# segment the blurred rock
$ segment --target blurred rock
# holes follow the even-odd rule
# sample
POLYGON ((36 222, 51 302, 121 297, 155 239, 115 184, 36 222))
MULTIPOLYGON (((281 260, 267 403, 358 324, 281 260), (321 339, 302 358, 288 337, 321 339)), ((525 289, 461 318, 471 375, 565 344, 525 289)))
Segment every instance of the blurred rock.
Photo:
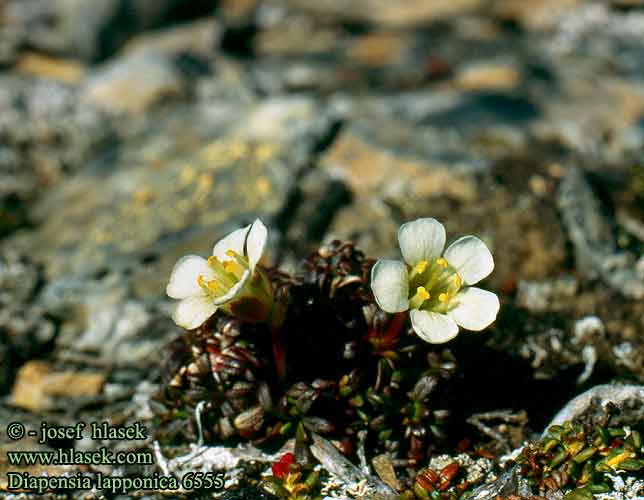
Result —
POLYGON ((644 7, 644 2, 641 0, 611 0, 610 2, 612 6, 622 9, 637 8, 644 7))
POLYGON ((61 0, 53 2, 56 16, 59 23, 56 33, 64 50, 78 54, 81 58, 92 61, 104 58, 115 51, 120 43, 125 39, 130 28, 125 24, 118 22, 123 2, 119 0, 99 0, 89 3, 82 0, 61 0))
POLYGON ((135 114, 147 111, 154 105, 169 99, 176 99, 186 95, 188 89, 187 84, 182 74, 171 59, 160 54, 152 53, 147 53, 120 58, 105 65, 91 74, 86 81, 82 94, 83 98, 94 105, 106 111, 113 113, 128 113, 135 114))
POLYGON ((17 378, 12 390, 11 401, 13 405, 33 411, 53 409, 55 398, 71 399, 81 397, 96 396, 102 389, 105 379, 105 375, 98 373, 63 371, 56 371, 46 363, 38 361, 31 361, 22 366, 18 373, 17 378))
POLYGON ((463 202, 473 201, 476 196, 475 186, 470 178, 444 165, 432 164, 417 158, 370 144, 363 139, 358 130, 346 130, 323 156, 321 164, 331 175, 346 182, 350 188, 359 198, 376 197, 399 204, 405 200, 410 203, 418 202, 441 196, 445 196, 463 202))
POLYGON ((404 28, 423 25, 435 21, 463 14, 474 10, 482 6, 483 2, 479 0, 434 0, 430 2, 419 0, 404 0, 392 3, 381 0, 361 0, 348 3, 335 0, 324 0, 313 4, 304 0, 290 0, 291 4, 298 8, 311 12, 315 15, 347 22, 353 22, 366 23, 389 27, 404 28))
POLYGON ((432 215, 439 216, 441 207, 446 207, 452 203, 470 203, 477 199, 476 186, 467 165, 447 165, 442 159, 439 151, 434 151, 434 155, 423 155, 422 150, 428 145, 421 143, 420 138, 429 136, 407 127, 392 127, 385 132, 372 126, 365 121, 361 121, 343 130, 331 146, 321 155, 319 163, 331 182, 345 185, 352 199, 352 204, 338 203, 336 207, 337 214, 329 226, 325 239, 349 239, 357 242, 362 249, 371 255, 380 256, 389 255, 396 250, 395 239, 399 218, 404 214, 411 217, 420 212, 420 208, 432 204, 433 208, 432 215), (403 153, 402 143, 407 145, 403 153))
POLYGON ((398 257, 397 242, 397 234, 399 225, 394 218, 397 214, 392 209, 381 202, 371 199, 362 203, 357 202, 339 209, 323 240, 328 241, 336 239, 353 241, 368 255, 376 257, 398 257))
POLYGON ((517 298, 517 304, 533 312, 543 312, 549 310, 555 311, 565 309, 570 306, 570 300, 575 297, 578 291, 578 282, 573 276, 566 276, 551 281, 537 282, 522 280, 518 283, 517 298))
POLYGON ((41 272, 35 264, 29 259, 22 256, 14 249, 8 247, 3 249, 0 255, 0 302, 7 307, 10 302, 24 303, 30 300, 34 294, 39 281, 41 272))
POLYGON ((15 64, 15 68, 18 72, 42 78, 70 84, 78 84, 84 77, 87 69, 81 64, 75 61, 69 60, 58 59, 34 53, 23 53, 18 59, 15 64))
POLYGON ((126 43, 121 52, 128 55, 150 52, 179 55, 185 53, 206 58, 212 57, 219 40, 221 29, 214 17, 207 18, 153 31, 143 33, 134 37, 126 43))
POLYGON ((516 68, 511 65, 497 64, 472 64, 462 69, 456 77, 456 84, 465 90, 473 91, 484 90, 508 90, 513 89, 520 83, 520 75, 516 68))
POLYGON ((161 123, 150 117, 147 131, 123 144, 118 153, 117 162, 96 161, 90 168, 47 196, 33 213, 43 224, 31 237, 37 256, 45 261, 49 276, 81 275, 88 276, 108 270, 135 272, 137 290, 153 290, 155 298, 162 292, 167 275, 178 258, 188 251, 206 254, 218 236, 259 214, 268 217, 280 210, 293 184, 297 170, 303 168, 312 150, 330 122, 314 103, 297 99, 287 108, 266 106, 258 108, 242 104, 223 113, 224 107, 190 106, 176 110, 161 123), (269 108, 294 112, 297 126, 293 127, 287 113, 283 122, 276 121, 272 111, 261 117, 269 108), (245 137, 239 136, 240 123, 254 123, 259 127, 245 137))
POLYGON ((578 169, 572 169, 561 183, 558 194, 558 205, 563 215, 563 219, 574 247, 577 269, 590 278, 600 277, 611 288, 629 298, 640 299, 644 297, 644 283, 634 268, 634 256, 617 252, 617 245, 612 234, 611 221, 604 215, 599 201, 595 196, 582 171, 578 169))
POLYGON ((290 11, 283 11, 275 15, 264 15, 264 20, 260 18, 261 28, 253 40, 253 49, 260 55, 295 56, 312 55, 328 53, 337 48, 345 34, 342 30, 336 27, 316 23, 313 17, 290 11))
MULTIPOLYGON (((580 79, 579 74, 562 67, 559 77, 560 81, 561 93, 543 101, 543 117, 534 122, 534 133, 539 139, 558 143, 584 157, 600 157, 605 164, 613 165, 618 164, 626 157, 631 157, 644 143, 644 132, 639 125, 644 115, 644 89, 624 79, 580 79)), ((587 70, 589 75, 609 70, 590 66, 587 70)))
POLYGON ((268 224, 284 208, 301 170, 306 167, 319 142, 328 134, 332 121, 313 99, 289 97, 256 104, 240 102, 224 111, 221 101, 208 105, 176 109, 160 123, 152 116, 139 125, 139 133, 124 141, 116 154, 107 160, 97 159, 82 172, 53 189, 40 200, 33 214, 40 225, 36 231, 14 238, 24 248, 31 247, 34 258, 44 265, 46 282, 37 304, 60 320, 55 352, 57 359, 119 367, 154 367, 158 362, 156 354, 179 331, 169 319, 170 305, 163 293, 171 268, 181 256, 190 253, 208 254, 217 238, 260 215, 268 224))
POLYGON ((54 0, 50 1, 34 0, 25 1, 17 0, 9 0, 7 7, 6 20, 19 31, 30 46, 48 52, 65 53, 91 62, 105 59, 115 53, 129 37, 141 31, 166 25, 173 21, 190 19, 213 13, 213 4, 206 0, 183 2, 179 0, 97 0, 90 2, 82 0, 54 0))
POLYGON ((57 280, 45 288, 41 302, 47 310, 57 312, 62 318, 60 322, 60 333, 56 340, 56 346, 61 360, 89 360, 100 366, 128 367, 135 366, 140 369, 155 366, 154 353, 167 344, 176 333, 176 328, 169 319, 167 311, 147 306, 133 297, 133 293, 124 276, 116 274, 99 281, 57 280))
POLYGON ((526 29, 533 30, 545 31, 553 27, 559 18, 568 12, 572 11, 582 3, 580 0, 535 0, 528 3, 518 0, 501 0, 493 3, 493 12, 501 19, 514 21, 526 29))
POLYGON ((8 74, 0 74, 0 106, 3 110, 0 117, 0 235, 29 222, 28 206, 48 187, 56 183, 68 173, 83 167, 89 156, 100 154, 102 147, 115 141, 114 123, 97 110, 78 101, 77 88, 45 79, 34 79, 8 74))
POLYGON ((54 340, 57 328, 53 318, 49 317, 45 308, 35 303, 35 295, 42 279, 42 270, 32 261, 19 253, 16 249, 6 246, 0 253, 0 392, 8 392, 16 370, 25 360, 42 354, 54 340))
POLYGON ((280 214, 281 218, 277 221, 279 225, 286 228, 285 243, 281 245, 293 262, 298 262, 301 256, 318 249, 322 238, 329 238, 328 230, 330 225, 338 215, 342 207, 347 205, 351 202, 352 194, 344 182, 333 178, 324 170, 314 169, 306 174, 298 183, 297 187, 291 198, 291 204, 280 214))
POLYGON ((595 386, 572 399, 556 414, 545 430, 552 425, 560 425, 567 420, 574 420, 583 416, 598 419, 602 418, 605 405, 610 402, 619 407, 621 411, 619 415, 613 418, 611 423, 619 425, 621 423, 626 424, 640 421, 644 416, 644 386, 632 384, 604 384, 595 386))
POLYGON ((0 12, 0 68, 11 66, 15 61, 18 55, 22 38, 21 34, 18 30, 4 22, 2 18, 2 12, 0 12))

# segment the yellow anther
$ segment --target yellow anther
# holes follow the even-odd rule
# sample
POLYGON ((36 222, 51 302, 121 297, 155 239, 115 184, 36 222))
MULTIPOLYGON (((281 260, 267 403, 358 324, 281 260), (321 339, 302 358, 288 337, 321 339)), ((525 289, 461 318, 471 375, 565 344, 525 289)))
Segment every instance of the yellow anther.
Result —
POLYGON ((446 293, 441 293, 438 298, 439 301, 442 302, 446 302, 449 298, 448 294, 446 293))
POLYGON ((428 265, 428 262, 423 260, 423 261, 418 262, 415 267, 414 270, 416 274, 422 274, 426 269, 428 265))
POLYGON ((443 267, 447 267, 448 266, 448 262, 444 258, 440 257, 442 258, 438 258, 436 261, 437 264, 443 267))
POLYGON ((211 268, 214 272, 216 278, 219 283, 225 288, 233 286, 238 278, 235 274, 231 275, 230 267, 228 263, 232 261, 227 261, 223 263, 215 256, 210 256, 208 259, 208 263, 211 268))
POLYGON ((219 293, 224 291, 222 286, 216 280, 212 280, 207 283, 207 288, 211 291, 215 293, 219 293))
POLYGON ((235 274, 235 271, 239 269, 239 267, 236 262, 232 261, 225 261, 223 265, 226 272, 230 273, 235 274))
POLYGON ((227 256, 231 257, 231 260, 224 264, 225 270, 234 274, 239 278, 243 275, 244 270, 249 268, 249 266, 247 258, 240 255, 234 250, 227 250, 226 253, 227 256))
POLYGON ((415 309, 419 309, 425 301, 429 299, 430 295, 424 286, 420 286, 416 288, 416 292, 413 297, 411 297, 409 302, 410 308, 415 309))
POLYGON ((455 282, 456 287, 460 289, 460 288, 462 285, 462 280, 460 276, 461 275, 455 274, 454 282, 455 282))
POLYGON ((215 279, 207 282, 201 274, 197 280, 200 287, 206 288, 211 292, 217 294, 221 294, 226 291, 225 287, 215 279))

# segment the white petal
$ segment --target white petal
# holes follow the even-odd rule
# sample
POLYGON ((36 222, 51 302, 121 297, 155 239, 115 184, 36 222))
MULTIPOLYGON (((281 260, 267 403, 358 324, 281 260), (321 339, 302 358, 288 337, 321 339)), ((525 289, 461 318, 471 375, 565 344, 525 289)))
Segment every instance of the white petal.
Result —
POLYGON ((251 270, 254 270, 255 266, 262 256, 267 242, 268 231, 266 227, 260 219, 256 219, 251 226, 246 242, 246 253, 248 257, 249 265, 251 270))
POLYGON ((444 343, 456 337, 459 330, 458 325, 449 317, 443 314, 421 310, 411 310, 411 318, 413 329, 421 338, 427 342, 435 344, 444 343))
POLYGON ((456 269, 463 280, 465 284, 472 285, 488 276, 494 270, 494 263, 492 255, 490 251, 483 241, 474 236, 464 236, 453 242, 444 253, 444 257, 452 267, 456 269))
POLYGON ((500 305, 497 295, 491 292, 474 287, 469 287, 457 294, 453 300, 458 301, 458 305, 447 313, 453 318, 458 325, 468 330, 477 331, 481 331, 491 324, 496 318, 500 305))
POLYGON ((252 225, 249 225, 232 232, 217 242, 214 246, 212 255, 216 257, 221 261, 230 260, 226 253, 228 250, 232 250, 240 255, 244 255, 244 248, 247 236, 252 225))
POLYGON ((409 294, 408 272, 404 262, 393 260, 379 259, 373 267, 371 273, 371 287, 376 301, 380 307, 384 311, 392 313, 399 312, 406 310, 409 306, 408 294, 409 294))
POLYGON ((199 295, 203 292, 197 281, 200 274, 206 280, 214 279, 214 273, 208 265, 206 260, 201 257, 194 255, 189 255, 181 258, 175 265, 171 274, 169 282, 166 288, 166 294, 170 297, 176 299, 183 299, 190 296, 199 295))
POLYGON ((242 289, 246 284, 251 276, 252 272, 250 269, 244 270, 244 272, 240 280, 234 285, 223 295, 213 300, 214 304, 218 306, 222 305, 228 302, 236 297, 240 293, 242 289))
POLYGON ((173 314, 173 319, 176 324, 187 329, 193 329, 198 327, 204 323, 208 318, 214 314, 217 308, 209 298, 204 295, 186 298, 180 301, 177 305, 173 314))
POLYGON ((401 250, 404 260, 411 266, 423 260, 431 260, 440 256, 443 250, 446 239, 445 228, 441 223, 432 218, 424 218, 403 224, 398 231, 398 237, 401 250))

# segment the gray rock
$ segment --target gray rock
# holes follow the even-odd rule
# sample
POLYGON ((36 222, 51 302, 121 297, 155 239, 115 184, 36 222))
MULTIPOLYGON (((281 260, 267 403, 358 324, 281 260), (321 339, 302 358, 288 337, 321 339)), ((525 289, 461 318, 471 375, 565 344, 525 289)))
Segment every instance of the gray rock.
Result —
POLYGON ((76 54, 87 60, 94 60, 102 58, 114 51, 126 36, 125 28, 118 28, 114 25, 119 16, 121 7, 123 3, 121 0, 100 0, 89 3, 82 0, 62 0, 55 2, 57 18, 60 20, 59 35, 68 46, 67 50, 76 54), (106 37, 112 27, 116 28, 110 37, 106 37), (107 40, 101 43, 101 37, 107 40))
POLYGON ((116 135, 113 124, 106 116, 92 107, 80 104, 76 88, 55 82, 2 74, 0 78, 0 107, 3 111, 0 115, 0 203, 0 234, 16 228, 30 220, 29 205, 41 195, 44 189, 55 184, 67 174, 84 166, 89 156, 100 155, 103 146, 114 142, 116 135))
POLYGON ((177 56, 183 54, 208 58, 212 56, 221 36, 221 28, 214 17, 207 18, 140 34, 129 40, 123 48, 122 52, 129 55, 144 53, 153 53, 177 56))
POLYGON ((548 310, 556 310, 566 306, 569 300, 577 294, 578 288, 578 281, 572 276, 565 276, 555 280, 543 282, 537 282, 522 280, 519 283, 517 293, 517 303, 533 312, 542 312, 548 310))
POLYGON ((138 127, 139 133, 123 140, 121 149, 108 161, 98 158, 84 170, 53 189, 38 202, 33 214, 40 224, 36 230, 18 235, 15 240, 44 266, 46 284, 37 302, 40 307, 62 319, 54 356, 60 358, 123 368, 129 366, 144 367, 158 364, 158 353, 178 331, 170 319, 170 303, 164 292, 169 275, 178 258, 189 253, 207 255, 218 238, 259 215, 268 223, 283 209, 301 169, 305 167, 321 138, 327 134, 331 121, 315 100, 303 97, 285 97, 266 101, 259 105, 254 102, 242 102, 224 115, 215 113, 211 107, 189 106, 175 110, 160 123, 153 118, 144 120, 138 127))
POLYGON ((341 21, 382 25, 389 28, 413 27, 473 11, 482 5, 481 0, 437 0, 428 3, 421 0, 407 0, 394 4, 373 0, 362 0, 353 2, 349 5, 341 1, 333 0, 326 0, 312 4, 303 0, 291 0, 290 3, 299 8, 310 11, 316 15, 341 21))
POLYGON ((617 252, 617 245, 614 239, 610 222, 602 212, 600 204, 580 169, 572 169, 563 180, 559 189, 557 202, 562 214, 564 223, 574 246, 576 263, 579 271, 590 278, 598 277, 613 289, 627 297, 637 299, 644 298, 644 282, 634 270, 634 256, 617 252))
POLYGON ((176 66, 171 58, 163 54, 153 52, 136 54, 120 58, 108 63, 89 76, 82 91, 82 97, 95 106, 108 112, 117 113, 125 112, 135 114, 147 111, 152 106, 168 99, 176 99, 186 95, 188 88, 186 79, 176 66))
POLYGON ((45 262, 48 275, 68 279, 73 276, 87 276, 109 270, 133 273, 134 290, 143 295, 153 289, 152 296, 158 297, 163 292, 170 269, 183 253, 207 253, 218 236, 257 215, 274 216, 282 207, 294 183, 296 174, 304 165, 329 122, 313 102, 297 99, 295 103, 280 102, 275 109, 271 104, 259 107, 240 104, 235 119, 210 113, 210 107, 189 106, 176 110, 159 125, 151 116, 147 130, 123 144, 117 157, 107 162, 99 160, 92 163, 87 170, 53 191, 40 202, 33 213, 43 225, 27 238, 35 248, 34 253, 45 262), (285 104, 293 118, 280 118, 266 110, 282 109, 285 104), (242 123, 257 124, 242 137, 237 129, 242 123), (291 120, 298 120, 294 128, 291 120))
POLYGON ((42 271, 33 261, 21 255, 8 245, 0 253, 0 393, 8 392, 16 370, 20 364, 31 357, 39 355, 52 343, 57 331, 56 325, 43 307, 34 303, 37 286, 42 278, 42 271))
POLYGON ((129 37, 141 31, 162 26, 176 18, 188 19, 212 13, 213 7, 211 3, 205 0, 196 0, 192 2, 183 2, 177 0, 99 0, 88 2, 81 0, 54 0, 50 1, 34 0, 10 0, 7 8, 9 21, 16 27, 22 39, 31 45, 45 51, 62 52, 91 61, 103 60, 117 51, 129 37))
POLYGON ((559 411, 546 428, 555 425, 559 425, 568 420, 575 420, 582 416, 601 416, 602 409, 609 402, 618 406, 623 412, 614 420, 626 423, 641 421, 644 416, 644 386, 627 384, 606 384, 596 386, 581 394, 570 401, 559 411))

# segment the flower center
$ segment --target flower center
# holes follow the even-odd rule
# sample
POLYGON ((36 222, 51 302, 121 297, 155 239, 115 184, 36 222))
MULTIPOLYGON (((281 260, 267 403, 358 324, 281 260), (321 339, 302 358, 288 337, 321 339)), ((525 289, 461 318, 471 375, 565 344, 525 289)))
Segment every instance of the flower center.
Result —
POLYGON ((451 300, 458 292, 462 286, 462 280, 456 269, 449 264, 444 258, 440 257, 432 261, 419 261, 409 272, 410 294, 410 309, 424 309, 443 313, 449 310, 451 300))
POLYGON ((226 255, 231 258, 221 262, 215 255, 208 258, 208 264, 216 276, 212 279, 207 281, 201 274, 198 278, 198 283, 210 296, 219 297, 225 294, 238 282, 249 268, 248 259, 232 250, 227 250, 226 255))

